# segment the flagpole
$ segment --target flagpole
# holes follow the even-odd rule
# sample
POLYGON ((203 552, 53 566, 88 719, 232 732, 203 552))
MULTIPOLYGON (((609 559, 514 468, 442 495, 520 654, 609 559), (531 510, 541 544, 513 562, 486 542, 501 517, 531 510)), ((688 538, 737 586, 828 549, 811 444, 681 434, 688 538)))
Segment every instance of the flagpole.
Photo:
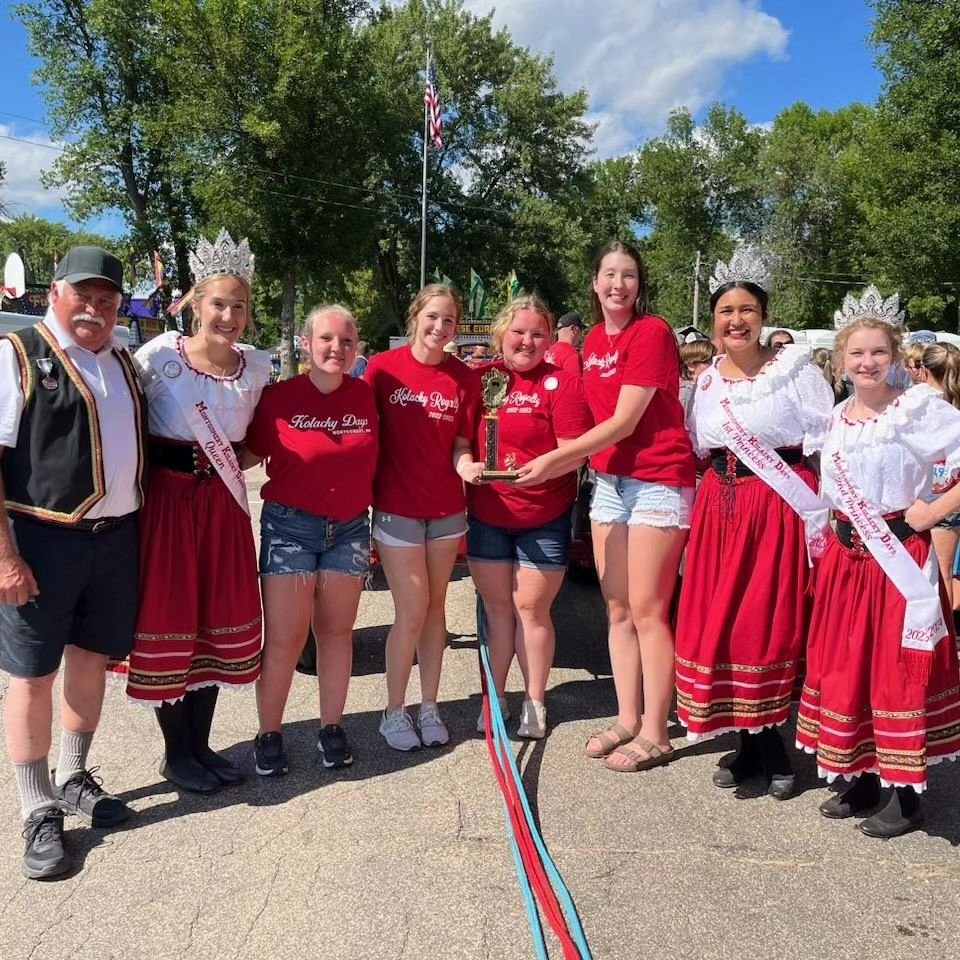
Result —
MULTIPOLYGON (((420 270, 420 286, 421 290, 426 284, 426 248, 427 226, 427 183, 428 161, 429 123, 429 109, 425 100, 424 105, 424 125, 423 148, 422 177, 421 231, 420 270)), ((428 46, 426 68, 428 78, 431 54, 430 48, 428 46)))

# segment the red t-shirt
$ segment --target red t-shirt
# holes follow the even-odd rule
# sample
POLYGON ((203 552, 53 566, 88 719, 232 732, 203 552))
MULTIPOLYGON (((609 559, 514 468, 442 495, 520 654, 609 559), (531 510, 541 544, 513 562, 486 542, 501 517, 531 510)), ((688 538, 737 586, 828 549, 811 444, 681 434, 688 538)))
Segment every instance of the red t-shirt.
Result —
POLYGON ((248 449, 257 456, 268 458, 266 469, 269 480, 261 490, 261 498, 335 520, 351 519, 367 509, 372 501, 372 484, 377 461, 378 427, 376 404, 371 387, 362 380, 347 376, 336 390, 324 395, 311 382, 307 373, 269 386, 264 390, 247 433, 246 442, 248 449))
MULTIPOLYGON (((580 436, 593 425, 579 378, 544 362, 528 373, 508 371, 501 360, 491 366, 506 371, 510 377, 507 402, 499 411, 498 468, 503 469, 506 456, 514 453, 518 466, 556 448, 558 439, 571 439, 580 436)), ((467 487, 468 509, 471 515, 486 523, 513 529, 526 529, 546 524, 567 511, 576 496, 576 470, 533 487, 520 488, 506 481, 467 487)), ((484 460, 487 417, 479 416, 473 451, 475 460, 484 460)))
POLYGON ((465 507, 463 484, 453 466, 453 450, 456 437, 473 438, 480 395, 477 375, 458 359, 448 355, 435 367, 415 360, 409 345, 374 355, 364 373, 365 379, 373 386, 380 418, 380 457, 374 485, 374 507, 384 512, 420 519, 437 519, 462 511, 465 507))
POLYGON ((546 362, 579 377, 582 373, 582 359, 579 352, 571 345, 563 341, 558 341, 551 346, 545 355, 546 362))
POLYGON ((586 335, 583 348, 583 381, 586 397, 597 424, 613 416, 622 385, 655 387, 656 391, 633 433, 618 443, 595 454, 590 463, 598 471, 671 486, 687 487, 695 484, 695 464, 690 440, 684 425, 684 414, 678 398, 677 384, 679 357, 675 334, 660 316, 634 317, 619 335, 607 336, 603 323, 596 324, 586 335))

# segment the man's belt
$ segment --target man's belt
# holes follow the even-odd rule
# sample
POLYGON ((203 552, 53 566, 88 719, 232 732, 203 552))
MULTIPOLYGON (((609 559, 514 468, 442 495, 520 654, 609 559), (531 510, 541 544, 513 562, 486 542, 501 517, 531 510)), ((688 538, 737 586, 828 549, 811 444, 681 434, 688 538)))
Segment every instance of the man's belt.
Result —
MULTIPOLYGON (((754 472, 730 450, 726 448, 715 448, 710 450, 711 466, 721 479, 728 480, 755 476, 754 472)), ((788 466, 798 465, 804 460, 803 450, 799 447, 785 447, 774 450, 788 466)))
POLYGON ((83 518, 73 522, 65 522, 46 519, 42 517, 17 512, 13 515, 18 523, 24 521, 41 524, 47 527, 55 527, 60 529, 78 531, 97 534, 104 533, 114 530, 135 519, 139 512, 135 511, 119 517, 83 518))
MULTIPOLYGON (((837 513, 836 518, 837 522, 836 531, 838 538, 844 546, 857 552, 865 554, 869 552, 853 524, 845 515, 837 513)), ((917 533, 905 520, 903 511, 884 516, 884 519, 893 535, 903 543, 917 533)))

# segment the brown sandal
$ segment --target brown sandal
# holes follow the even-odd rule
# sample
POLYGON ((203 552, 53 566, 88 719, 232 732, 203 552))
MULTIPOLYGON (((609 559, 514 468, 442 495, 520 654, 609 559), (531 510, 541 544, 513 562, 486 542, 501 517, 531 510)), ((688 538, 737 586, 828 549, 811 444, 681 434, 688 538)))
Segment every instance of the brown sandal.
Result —
POLYGON ((624 756, 631 762, 623 765, 614 765, 609 762, 609 757, 605 760, 604 765, 615 772, 638 772, 669 763, 674 753, 672 746, 664 749, 638 736, 630 742, 617 747, 610 753, 624 756))
POLYGON ((591 734, 587 744, 594 739, 600 740, 601 746, 600 750, 591 750, 588 745, 585 749, 586 755, 591 758, 598 759, 605 757, 619 747, 632 741, 636 735, 617 722, 605 730, 591 734))

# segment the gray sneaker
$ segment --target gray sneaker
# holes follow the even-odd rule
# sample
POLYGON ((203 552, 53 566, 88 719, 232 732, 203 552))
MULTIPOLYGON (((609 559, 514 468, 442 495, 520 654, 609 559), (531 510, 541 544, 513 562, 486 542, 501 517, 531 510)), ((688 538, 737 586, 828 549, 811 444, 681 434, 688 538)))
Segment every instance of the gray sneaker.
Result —
MULTIPOLYGON (((498 698, 501 712, 504 722, 510 718, 510 713, 506 697, 504 696, 498 698)), ((482 706, 477 719, 476 729, 479 734, 485 734, 486 730, 484 714, 482 706)))
POLYGON ((396 750, 407 752, 421 748, 421 741, 409 715, 404 708, 390 712, 384 711, 379 727, 379 731, 390 747, 396 750))
POLYGON ((517 733, 519 737, 529 739, 543 739, 546 732, 546 712, 545 705, 539 701, 525 699, 522 706, 520 722, 517 733))
POLYGON ((442 746, 449 742, 449 733, 439 714, 436 702, 426 702, 421 704, 419 714, 419 724, 420 738, 425 746, 431 747, 442 746))

